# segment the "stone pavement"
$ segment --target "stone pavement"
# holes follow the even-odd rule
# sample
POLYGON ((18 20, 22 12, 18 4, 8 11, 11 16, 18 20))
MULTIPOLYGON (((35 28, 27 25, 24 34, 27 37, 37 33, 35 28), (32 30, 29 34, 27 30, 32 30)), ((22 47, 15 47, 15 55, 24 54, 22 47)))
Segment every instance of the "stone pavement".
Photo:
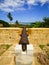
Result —
MULTIPOLYGON (((12 45, 9 49, 0 56, 0 65, 15 65, 14 58, 14 49, 15 45, 12 45)), ((37 61, 35 56, 34 55, 33 64, 31 65, 40 65, 37 61)), ((39 47, 35 47, 34 49, 34 53, 39 52, 40 52, 40 51, 39 47)))
POLYGON ((14 45, 12 46, 5 52, 0 56, 0 65, 14 65, 14 45))

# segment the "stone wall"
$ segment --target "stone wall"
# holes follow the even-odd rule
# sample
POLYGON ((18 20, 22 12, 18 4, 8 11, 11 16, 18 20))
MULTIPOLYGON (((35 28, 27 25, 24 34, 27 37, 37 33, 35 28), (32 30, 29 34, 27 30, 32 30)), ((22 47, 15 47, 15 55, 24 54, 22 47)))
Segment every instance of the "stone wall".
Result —
POLYGON ((33 44, 39 44, 37 45, 42 44, 48 44, 49 42, 49 28, 30 28, 32 29, 28 29, 29 38, 29 42, 33 44))
MULTIPOLYGON (((27 28, 27 32, 29 36, 28 37, 30 43, 35 44, 48 44, 49 42, 49 28, 29 28, 28 30, 27 28)), ((19 43, 21 32, 22 34, 22 28, 0 28, 0 44, 14 44, 19 43)))
POLYGON ((0 44, 12 44, 19 43, 20 37, 20 36, 22 29, 20 28, 0 28, 0 44))

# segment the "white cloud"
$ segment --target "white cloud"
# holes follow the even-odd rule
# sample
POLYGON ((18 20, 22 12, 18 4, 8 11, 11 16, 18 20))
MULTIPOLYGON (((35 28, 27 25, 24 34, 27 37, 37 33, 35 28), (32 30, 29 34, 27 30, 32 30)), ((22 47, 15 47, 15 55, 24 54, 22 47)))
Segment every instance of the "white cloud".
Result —
POLYGON ((49 2, 49 0, 40 0, 41 6, 45 5, 44 4, 49 2))
POLYGON ((23 5, 25 5, 25 2, 28 5, 28 9, 31 9, 29 7, 31 7, 31 5, 34 5, 35 6, 38 5, 38 2, 40 2, 43 7, 44 4, 49 2, 49 0, 4 0, 4 2, 3 3, 0 3, 0 9, 7 12, 12 12, 17 10, 26 10, 23 6, 23 5), (25 1, 26 1, 26 2, 25 1))
POLYGON ((1 9, 7 12, 13 12, 15 10, 8 8, 3 8, 1 9))
POLYGON ((40 0, 41 3, 45 3, 49 1, 49 0, 40 0))
POLYGON ((17 10, 17 8, 20 10, 23 8, 19 9, 19 8, 23 6, 24 4, 24 0, 4 0, 4 3, 0 3, 0 9, 7 12, 11 12, 15 10, 17 10), (11 7, 11 8, 10 9, 10 7, 11 7))
POLYGON ((33 4, 37 1, 33 0, 27 0, 27 3, 29 4, 33 4))
POLYGON ((31 5, 37 5, 38 3, 39 2, 44 5, 44 4, 49 2, 49 0, 27 0, 27 3, 31 5))

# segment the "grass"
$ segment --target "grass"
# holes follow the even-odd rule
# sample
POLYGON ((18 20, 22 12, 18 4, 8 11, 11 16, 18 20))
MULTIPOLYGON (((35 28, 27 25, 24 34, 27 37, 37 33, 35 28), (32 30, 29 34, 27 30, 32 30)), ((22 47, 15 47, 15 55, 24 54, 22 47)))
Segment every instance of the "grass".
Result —
POLYGON ((49 53, 47 53, 48 59, 49 57, 49 53))
POLYGON ((0 45, 0 56, 8 49, 10 48, 8 47, 12 46, 7 44, 4 44, 0 45))
POLYGON ((49 59, 49 46, 48 48, 49 44, 45 45, 39 45, 40 48, 45 52, 49 59), (43 48, 44 48, 44 49, 43 50, 43 48))
POLYGON ((49 46, 49 44, 46 45, 49 46))
POLYGON ((43 49, 45 45, 39 45, 39 46, 43 51, 43 49))
POLYGON ((49 65, 49 58, 47 57, 48 56, 42 53, 38 53, 37 58, 37 59, 40 64, 41 65, 49 65))
POLYGON ((12 45, 8 45, 7 43, 6 48, 7 49, 12 45))
POLYGON ((42 65, 49 65, 49 44, 45 44, 47 45, 39 45, 39 46, 42 50, 43 52, 42 53, 38 53, 37 58, 38 62, 42 65))

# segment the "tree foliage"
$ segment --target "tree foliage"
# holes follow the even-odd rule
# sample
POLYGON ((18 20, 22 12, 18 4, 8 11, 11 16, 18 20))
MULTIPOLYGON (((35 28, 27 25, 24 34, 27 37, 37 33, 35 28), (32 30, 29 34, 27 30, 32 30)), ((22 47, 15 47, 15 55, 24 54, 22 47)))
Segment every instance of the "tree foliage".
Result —
POLYGON ((16 20, 15 24, 19 24, 18 20, 16 20))
POLYGON ((3 27, 9 27, 10 26, 9 23, 2 20, 0 20, 0 24, 3 24, 3 27))
POLYGON ((49 17, 45 17, 43 18, 43 22, 41 21, 37 21, 33 23, 30 24, 30 27, 40 28, 41 26, 41 28, 46 27, 44 28, 49 28, 49 17))
MULTIPOLYGON (((11 21, 13 20, 11 13, 9 12, 7 16, 9 19, 11 21)), ((10 25, 11 23, 10 21, 10 25)))
MULTIPOLYGON (((42 27, 47 28, 49 28, 49 17, 45 17, 44 16, 43 21, 38 21, 30 23, 29 26, 27 23, 26 25, 24 24, 20 24, 17 19, 15 23, 16 24, 12 24, 8 25, 10 24, 2 20, 0 20, 0 23, 4 24, 3 25, 3 27, 10 27, 8 26, 15 27, 22 27, 25 25, 26 27, 29 28, 44 28, 42 27)), ((11 13, 8 13, 8 17, 10 20, 14 20, 13 19, 11 15, 11 13)))
POLYGON ((45 27, 49 27, 49 17, 44 17, 43 20, 44 21, 45 27))

